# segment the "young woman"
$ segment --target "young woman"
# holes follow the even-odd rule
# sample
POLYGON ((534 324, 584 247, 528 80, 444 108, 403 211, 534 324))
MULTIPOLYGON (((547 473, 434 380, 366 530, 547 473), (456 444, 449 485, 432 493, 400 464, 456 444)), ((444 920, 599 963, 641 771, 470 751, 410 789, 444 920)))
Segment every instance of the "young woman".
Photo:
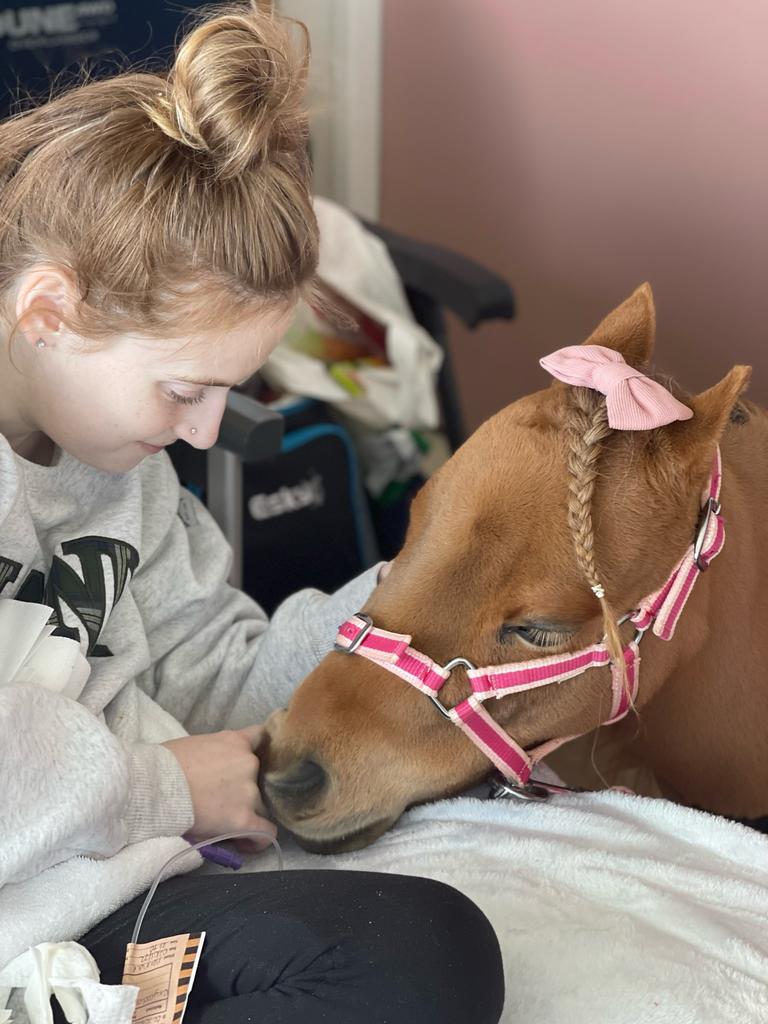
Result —
MULTIPOLYGON (((230 551, 206 510, 179 486, 164 447, 180 439, 202 449, 215 444, 229 388, 253 375, 279 340, 299 298, 313 293, 318 241, 309 191, 306 117, 301 98, 309 48, 294 44, 298 26, 248 3, 212 12, 185 37, 169 74, 129 73, 73 89, 0 127, 0 598, 48 606, 57 634, 77 640, 88 669, 67 696, 31 681, 0 686, 0 967, 34 943, 78 938, 94 955, 105 982, 117 984, 141 895, 165 860, 185 843, 236 830, 275 831, 265 816, 257 785, 259 725, 328 650, 337 624, 362 605, 376 582, 375 568, 331 597, 307 590, 284 602, 270 623, 249 597, 227 586, 230 551)), ((444 885, 416 878, 321 871, 231 877, 184 875, 163 883, 147 918, 141 940, 203 928, 208 934, 186 1021, 213 1022, 496 1022, 504 999, 498 944, 487 920, 470 901, 444 885)), ((195 866, 190 856, 176 870, 195 866)))

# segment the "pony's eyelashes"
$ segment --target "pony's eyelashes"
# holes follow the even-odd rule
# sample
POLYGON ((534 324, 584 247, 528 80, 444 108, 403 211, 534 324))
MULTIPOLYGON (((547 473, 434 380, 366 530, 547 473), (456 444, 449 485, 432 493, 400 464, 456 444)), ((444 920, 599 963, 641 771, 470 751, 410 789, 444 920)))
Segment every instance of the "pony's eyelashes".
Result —
POLYGON ((498 640, 505 644, 515 640, 520 640, 529 645, 538 648, 553 648, 562 646, 568 642, 574 634, 575 630, 571 627, 560 624, 533 622, 514 623, 504 622, 498 631, 498 640))

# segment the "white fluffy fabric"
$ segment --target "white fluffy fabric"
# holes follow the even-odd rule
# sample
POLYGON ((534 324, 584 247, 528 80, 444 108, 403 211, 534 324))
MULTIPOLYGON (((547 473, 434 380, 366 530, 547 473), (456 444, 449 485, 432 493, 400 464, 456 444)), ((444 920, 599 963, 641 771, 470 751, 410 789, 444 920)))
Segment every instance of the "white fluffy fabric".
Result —
MULTIPOLYGON (((310 855, 285 841, 286 866, 384 871, 426 876, 447 882, 474 899, 496 928, 505 960, 507 995, 502 1024, 764 1024, 768 1019, 768 838, 734 823, 664 801, 608 792, 554 797, 548 804, 496 802, 466 797, 413 809, 394 829, 364 851, 325 857, 310 855)), ((248 865, 251 870, 275 868, 273 855, 267 854, 248 865)))

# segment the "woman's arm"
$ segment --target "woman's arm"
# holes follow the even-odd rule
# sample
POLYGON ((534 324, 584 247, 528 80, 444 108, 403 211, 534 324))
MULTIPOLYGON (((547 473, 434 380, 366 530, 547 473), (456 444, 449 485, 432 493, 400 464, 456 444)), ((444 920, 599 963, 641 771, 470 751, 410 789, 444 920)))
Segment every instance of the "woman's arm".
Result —
POLYGON ((0 885, 21 881, 75 855, 108 857, 130 843, 158 836, 180 836, 193 825, 192 803, 184 774, 172 753, 163 746, 121 743, 108 729, 104 723, 76 701, 33 685, 9 685, 0 687, 0 885))
POLYGON ((307 589, 285 600, 270 619, 249 596, 227 584, 232 552, 212 517, 200 502, 180 487, 169 458, 153 458, 143 483, 153 502, 147 512, 145 557, 130 586, 145 624, 153 667, 139 679, 142 687, 193 734, 227 728, 239 728, 265 719, 269 713, 287 702, 294 688, 332 648, 338 625, 364 604, 377 582, 378 565, 330 596, 307 589))

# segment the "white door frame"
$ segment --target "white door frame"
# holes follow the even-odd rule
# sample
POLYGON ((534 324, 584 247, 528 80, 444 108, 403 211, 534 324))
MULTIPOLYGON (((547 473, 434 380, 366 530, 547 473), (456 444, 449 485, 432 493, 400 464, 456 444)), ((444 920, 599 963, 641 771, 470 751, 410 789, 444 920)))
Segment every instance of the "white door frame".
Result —
POLYGON ((382 0, 278 0, 280 11, 304 22, 310 31, 313 53, 308 95, 312 118, 312 139, 316 193, 335 200, 362 216, 375 220, 379 217, 381 94, 382 0))

